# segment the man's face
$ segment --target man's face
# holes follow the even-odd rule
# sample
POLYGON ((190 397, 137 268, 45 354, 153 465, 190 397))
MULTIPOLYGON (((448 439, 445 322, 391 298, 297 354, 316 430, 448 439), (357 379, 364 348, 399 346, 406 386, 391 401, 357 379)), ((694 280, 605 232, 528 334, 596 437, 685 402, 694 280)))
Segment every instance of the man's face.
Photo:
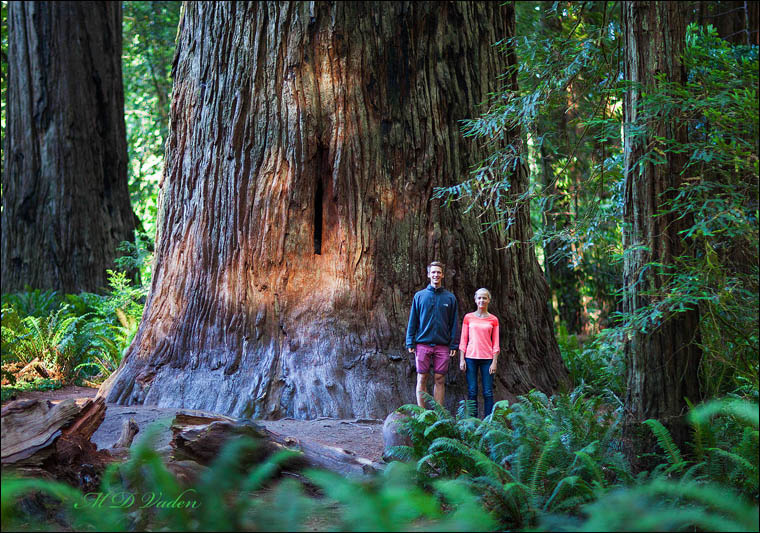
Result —
POLYGON ((444 276, 443 269, 439 266, 431 266, 428 271, 428 277, 433 287, 438 288, 441 284, 441 282, 444 276))

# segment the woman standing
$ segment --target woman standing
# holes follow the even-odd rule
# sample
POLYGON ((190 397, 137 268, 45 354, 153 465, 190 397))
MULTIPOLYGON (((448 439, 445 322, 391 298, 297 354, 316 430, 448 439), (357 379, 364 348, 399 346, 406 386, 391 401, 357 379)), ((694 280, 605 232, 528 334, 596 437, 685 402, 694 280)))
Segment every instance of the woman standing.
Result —
POLYGON ((484 417, 490 414, 494 405, 493 394, 493 375, 496 371, 499 351, 499 325, 497 317, 487 311, 492 296, 486 288, 476 290, 475 297, 477 311, 469 313, 464 316, 459 347, 460 353, 460 369, 466 372, 468 391, 468 406, 471 416, 477 416, 478 374, 480 374, 483 388, 484 410, 484 417))

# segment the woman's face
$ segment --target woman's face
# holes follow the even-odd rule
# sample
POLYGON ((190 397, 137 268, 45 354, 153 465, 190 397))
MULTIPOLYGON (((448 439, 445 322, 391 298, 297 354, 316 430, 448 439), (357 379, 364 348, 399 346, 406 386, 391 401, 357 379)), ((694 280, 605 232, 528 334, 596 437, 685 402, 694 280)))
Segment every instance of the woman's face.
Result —
POLYGON ((490 298, 487 293, 483 292, 477 292, 475 295, 475 303, 479 309, 486 308, 490 302, 490 298))

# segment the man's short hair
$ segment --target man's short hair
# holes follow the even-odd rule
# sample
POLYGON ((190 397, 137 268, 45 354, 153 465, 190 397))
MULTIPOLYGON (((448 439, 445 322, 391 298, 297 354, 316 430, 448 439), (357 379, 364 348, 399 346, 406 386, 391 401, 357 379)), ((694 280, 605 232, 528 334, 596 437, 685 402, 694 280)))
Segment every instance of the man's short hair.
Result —
POLYGON ((443 273, 444 270, 445 272, 445 267, 443 263, 438 261, 434 261, 427 265, 427 272, 429 275, 431 267, 436 266, 440 267, 443 273))

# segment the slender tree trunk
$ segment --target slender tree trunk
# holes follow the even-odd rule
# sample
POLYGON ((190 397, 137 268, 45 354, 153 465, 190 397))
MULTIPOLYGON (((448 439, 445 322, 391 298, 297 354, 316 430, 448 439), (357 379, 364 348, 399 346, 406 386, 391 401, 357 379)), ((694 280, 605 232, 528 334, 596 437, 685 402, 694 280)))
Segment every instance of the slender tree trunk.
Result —
MULTIPOLYGON (((659 214, 681 183, 681 171, 686 161, 684 155, 672 152, 665 153, 666 163, 657 164, 639 159, 656 144, 655 136, 687 142, 687 126, 674 115, 664 115, 645 124, 639 116, 643 91, 652 93, 657 90, 656 74, 663 74, 667 82, 685 82, 686 73, 680 61, 685 42, 685 21, 683 11, 677 2, 624 2, 624 11, 626 79, 639 85, 628 91, 624 102, 625 130, 624 145, 625 179, 624 228, 624 312, 633 313, 656 301, 659 291, 663 290, 677 257, 693 253, 679 233, 690 222, 675 215, 659 214), (633 130, 643 128, 644 134, 635 135, 633 130)), ((701 398, 697 369, 701 358, 698 334, 699 314, 697 309, 667 317, 651 331, 635 331, 629 335, 625 348, 628 367, 626 408, 628 415, 627 431, 635 442, 643 442, 634 436, 645 419, 657 418, 669 428, 677 442, 684 443, 689 433, 683 418, 687 408, 686 399, 696 402, 701 398)))
POLYGON ((22 290, 27 284, 34 288, 61 290, 65 292, 98 291, 107 286, 106 268, 112 268, 120 241, 132 240, 136 220, 130 205, 126 172, 127 158, 121 66, 121 7, 119 2, 35 2, 9 2, 8 11, 9 67, 7 98, 7 122, 2 204, 2 292, 22 290))
MULTIPOLYGON (((502 397, 536 388, 552 391, 564 373, 546 308, 546 286, 531 248, 497 249, 504 243, 495 231, 482 232, 474 218, 430 200, 434 188, 460 181, 483 154, 460 135, 459 120, 474 116, 508 61, 491 45, 513 29, 514 12, 495 3, 315 2, 293 3, 195 2, 186 4, 179 38, 153 282, 142 325, 119 370, 100 390, 111 402, 182 406, 238 415, 245 412, 261 417, 382 416, 402 404, 414 402, 414 363, 404 347, 405 328, 413 292, 426 286, 425 265, 436 259, 447 263, 444 285, 458 296, 462 312, 472 310, 474 290, 483 285, 492 289, 505 332, 496 395, 502 397)), ((465 395, 464 378, 454 363, 448 375, 447 405, 453 408, 465 395)), ((515 230, 525 242, 531 228, 523 212, 515 230)))

